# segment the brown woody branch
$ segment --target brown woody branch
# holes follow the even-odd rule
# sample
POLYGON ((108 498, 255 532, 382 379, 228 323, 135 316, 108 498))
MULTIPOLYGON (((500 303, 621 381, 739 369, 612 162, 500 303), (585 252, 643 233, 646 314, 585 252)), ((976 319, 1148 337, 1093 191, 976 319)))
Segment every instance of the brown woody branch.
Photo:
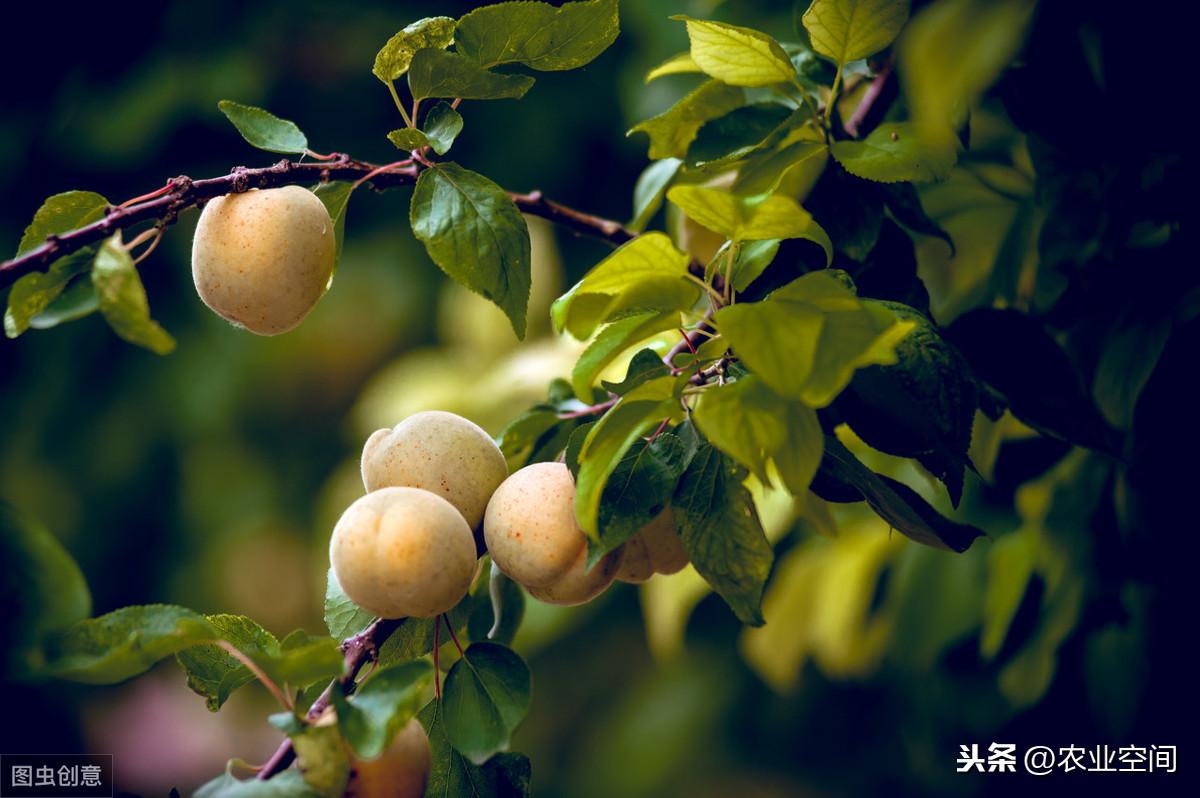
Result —
MULTIPOLYGON (((0 287, 6 286, 25 274, 45 268, 56 259, 108 238, 116 232, 151 220, 161 228, 175 222, 180 212, 222 195, 295 184, 308 185, 340 180, 353 181, 364 180, 377 189, 413 185, 424 167, 420 162, 384 169, 377 165, 353 159, 344 154, 336 154, 329 160, 305 162, 283 160, 268 167, 256 168, 237 167, 225 176, 195 180, 183 175, 170 180, 167 193, 124 207, 112 207, 102 219, 80 228, 50 237, 41 245, 0 265, 0 287)), ((544 218, 577 233, 596 237, 619 246, 637 236, 618 222, 584 213, 547 199, 538 190, 527 194, 514 193, 510 195, 521 212, 544 218)))
MULTIPOLYGON (((306 715, 307 721, 316 721, 331 704, 331 690, 338 689, 347 694, 353 691, 357 675, 366 664, 376 659, 381 645, 405 620, 377 619, 362 632, 345 640, 341 646, 344 656, 344 670, 342 676, 330 684, 311 706, 306 715)), ((286 738, 258 772, 257 779, 265 780, 289 767, 295 757, 295 752, 290 738, 286 738)))

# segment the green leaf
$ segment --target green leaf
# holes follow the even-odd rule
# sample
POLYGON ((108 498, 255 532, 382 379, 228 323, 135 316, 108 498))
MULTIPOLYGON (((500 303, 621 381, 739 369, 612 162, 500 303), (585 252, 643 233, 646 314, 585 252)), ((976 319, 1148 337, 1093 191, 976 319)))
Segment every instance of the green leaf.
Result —
POLYGON ((710 442, 755 474, 764 485, 769 484, 768 462, 773 461, 785 487, 795 495, 804 495, 821 461, 823 435, 815 411, 801 404, 784 400, 769 390, 752 374, 732 383, 705 391, 693 414, 697 426, 710 442))
POLYGON ((573 69, 589 63, 612 44, 619 32, 618 0, 588 0, 567 3, 558 8, 543 2, 508 2, 485 6, 465 15, 459 20, 455 43, 458 52, 485 66, 518 62, 540 71, 557 71, 573 69))
POLYGON ((150 318, 147 296, 131 257, 121 242, 121 237, 119 232, 101 244, 93 262, 91 276, 101 311, 109 325, 122 339, 162 355, 174 350, 175 341, 164 329, 150 318))
POLYGON ((764 623, 761 608, 762 596, 773 560, 773 551, 763 532, 749 492, 743 487, 738 469, 712 445, 702 444, 677 487, 672 503, 675 520, 685 549, 694 568, 728 604, 743 623, 757 627, 764 623))
POLYGON ((619 382, 602 381, 602 386, 608 393, 623 396, 649 381, 672 374, 671 368, 663 361, 659 353, 648 347, 637 352, 631 360, 627 368, 625 377, 619 382))
POLYGON ((336 246, 334 268, 336 269, 343 249, 345 220, 349 199, 354 189, 354 184, 348 181, 334 181, 327 183, 323 183, 314 188, 313 192, 324 204, 333 222, 336 246))
POLYGON ((691 425, 685 422, 673 431, 663 431, 652 441, 639 440, 622 456, 604 488, 599 509, 598 542, 589 549, 589 567, 605 555, 630 538, 661 513, 670 501, 678 482, 697 450, 698 440, 691 425))
POLYGON ((693 59, 690 52, 683 52, 673 56, 648 72, 645 78, 646 84, 660 77, 673 74, 699 73, 703 71, 693 59))
POLYGON ((439 49, 422 49, 414 55, 408 76, 409 86, 415 100, 430 98, 495 99, 520 99, 536 81, 531 77, 522 75, 507 75, 489 71, 463 55, 439 49))
POLYGON ((302 154, 308 149, 308 143, 306 136, 293 122, 277 117, 264 109, 227 100, 220 100, 218 107, 248 143, 259 149, 282 154, 302 154))
MULTIPOLYGON (((188 687, 205 698, 208 709, 215 712, 221 707, 234 690, 255 680, 255 675, 228 651, 215 644, 203 644, 190 647, 176 653, 176 658, 187 674, 188 687)), ((222 614, 205 616, 218 638, 227 642, 252 659, 261 659, 278 648, 278 642, 274 636, 255 622, 244 616, 222 614)))
POLYGON ((299 770, 293 769, 286 770, 267 780, 259 780, 253 777, 245 780, 236 779, 227 769, 225 773, 199 787, 192 798, 319 798, 319 794, 307 783, 299 770))
POLYGON ((831 154, 848 172, 858 177, 884 183, 894 183, 903 181, 924 182, 946 179, 955 163, 957 155, 953 138, 944 138, 933 140, 918 136, 910 123, 887 123, 879 126, 862 141, 837 141, 831 147, 831 154))
POLYGON ((867 367, 857 371, 838 406, 844 419, 867 444, 889 454, 915 458, 946 485, 953 505, 957 506, 962 493, 964 470, 969 464, 967 456, 978 399, 977 383, 968 363, 959 351, 945 339, 928 319, 913 309, 895 302, 879 302, 900 318, 913 323, 913 329, 896 345, 897 362, 893 365, 867 367))
POLYGON ((579 357, 572 372, 572 382, 576 395, 586 401, 590 398, 595 380, 608 365, 631 346, 656 333, 678 327, 680 316, 678 311, 668 312, 649 311, 632 315, 606 325, 579 357))
POLYGON ((496 753, 506 749, 511 735, 527 713, 530 701, 531 680, 528 667, 516 653, 506 647, 491 642, 476 642, 469 646, 461 659, 452 666, 445 680, 442 702, 446 736, 455 749, 476 765, 481 765, 496 753))
POLYGON ((454 796, 470 796, 474 798, 529 798, 531 769, 529 759, 522 754, 504 753, 495 755, 482 767, 477 767, 460 754, 449 742, 446 736, 443 703, 435 700, 427 704, 417 716, 428 733, 432 754, 432 764, 426 795, 447 798, 454 796))
POLYGON ((699 297, 700 289, 686 279, 689 257, 676 248, 668 236, 660 232, 651 232, 642 235, 623 245, 598 264, 578 283, 552 304, 551 315, 556 331, 567 331, 580 340, 587 338, 603 323, 627 312, 648 311, 670 312, 689 309, 699 297))
POLYGON ((429 141, 424 133, 418 129, 406 127, 392 130, 387 135, 388 140, 398 149, 405 152, 409 152, 429 145, 429 141))
POLYGON ((1171 317, 1143 318, 1141 314, 1127 311, 1120 314, 1106 334, 1094 377, 1092 392, 1098 406, 1108 421, 1119 428, 1127 428, 1131 425, 1139 396, 1150 378, 1169 340, 1172 330, 1171 317))
POLYGON ((496 304, 508 317, 518 337, 524 338, 531 281, 531 251, 529 235, 524 219, 507 193, 487 178, 448 161, 424 170, 419 177, 411 200, 410 219, 413 233, 425 246, 432 260, 450 277, 496 304))
POLYGON ((82 573, 69 553, 45 526, 20 514, 7 503, 0 501, 0 572, 3 576, 4 591, 0 609, 6 618, 0 636, 3 674, 20 677, 33 676, 44 667, 46 659, 43 647, 47 637, 87 617, 91 610, 91 596, 82 573))
POLYGON ((768 193, 780 193, 792 197, 806 196, 819 177, 828 159, 828 147, 821 141, 799 140, 776 150, 754 155, 746 160, 739 170, 731 191, 736 194, 746 196, 768 193))
POLYGON ((984 532, 975 527, 950 520, 941 515, 910 487, 887 476, 875 473, 862 464, 835 436, 826 435, 819 482, 827 478, 858 491, 875 512, 895 529, 918 543, 962 553, 984 532))
POLYGON ((351 776, 351 764, 349 754, 337 727, 330 725, 304 726, 301 732, 291 735, 298 768, 308 785, 324 798, 342 798, 351 776))
POLYGON ((44 243, 48 236, 61 234, 82 227, 103 217, 109 206, 108 200, 100 194, 88 191, 73 190, 53 195, 45 200, 36 212, 32 221, 25 229, 17 249, 17 256, 23 255, 44 243))
POLYGON ((832 272, 820 271, 803 276, 773 293, 766 301, 741 303, 721 309, 713 319, 741 360, 779 396, 801 400, 812 407, 823 407, 831 401, 849 381, 857 367, 896 362, 895 346, 912 328, 914 323, 898 320, 892 312, 879 306, 863 304, 832 272))
POLYGON ((424 134, 435 153, 439 155, 447 154, 463 127, 463 118, 449 103, 439 102, 427 114, 424 123, 424 134))
POLYGON ((331 566, 327 573, 327 582, 324 605, 324 619, 331 637, 338 640, 344 640, 364 630, 374 619, 373 615, 360 608, 350 600, 341 587, 331 566))
POLYGON ((668 375, 646 381, 628 393, 590 429, 579 454, 579 469, 576 481, 575 514, 580 527, 594 543, 599 544, 599 509, 602 496, 609 479, 627 452, 643 434, 666 417, 674 417, 680 412, 675 393, 680 389, 678 378, 668 375))
POLYGON ((902 83, 915 124, 922 137, 942 138, 948 128, 956 128, 964 121, 969 110, 1012 62, 1022 46, 1036 3, 1031 0, 945 0, 928 6, 913 19, 898 47, 898 65, 902 83))
POLYGON ((744 291, 761 275, 774 259, 779 249, 780 243, 779 239, 765 239, 746 243, 737 249, 731 275, 732 282, 736 291, 744 291))
POLYGON ((488 586, 489 604, 477 604, 468 622, 468 637, 474 641, 488 640, 503 645, 511 645, 524 617, 526 594, 520 585, 505 575, 492 562, 489 567, 488 586))
POLYGON ((72 278, 89 270, 95 253, 93 248, 85 249, 55 260, 46 272, 35 272, 23 276, 14 283, 9 292, 8 305, 4 318, 5 334, 10 338, 16 338, 31 326, 34 318, 45 311, 63 292, 72 278))
POLYGON ((735 242, 755 240, 801 238, 813 241, 825 248, 828 264, 832 258, 832 246, 824 232, 809 213, 788 197, 777 195, 754 197, 739 197, 722 190, 691 185, 672 187, 667 194, 668 199, 698 224, 735 242))
POLYGON ((454 19, 447 17, 433 17, 422 19, 412 23, 391 37, 376 55, 372 71, 377 78, 385 83, 389 83, 404 75, 409 69, 415 53, 419 50, 427 48, 444 49, 453 43, 456 23, 454 19))
POLYGON ((286 683, 300 688, 340 675, 343 669, 343 658, 338 641, 326 636, 315 636, 298 629, 285 637, 280 643, 278 652, 270 651, 266 657, 253 656, 258 665, 278 684, 286 683))
POLYGON ((633 217, 627 227, 636 232, 642 232, 661 207, 667 188, 678 173, 683 161, 673 157, 651 162, 642 172, 635 185, 633 197, 633 217))
POLYGON ((742 89, 714 80, 709 80, 681 99, 663 113, 639 123, 627 131, 627 136, 637 132, 645 132, 649 138, 649 155, 650 159, 683 158, 701 126, 707 121, 721 116, 745 103, 745 95, 742 89))
POLYGON ((379 670, 361 685, 354 696, 347 698, 338 690, 332 691, 331 695, 336 709, 339 729, 357 756, 366 759, 376 758, 385 751, 399 731, 417 712, 424 688, 432 675, 432 668, 427 661, 417 660, 379 670))
POLYGON ((891 44, 907 21, 910 4, 908 0, 814 0, 801 19, 815 51, 831 59, 840 66, 874 54, 891 44))
MULTIPOLYGON (((55 299, 45 309, 30 320, 30 328, 39 330, 52 328, 58 325, 79 319, 98 311, 99 304, 90 275, 84 275, 74 281, 55 299)), ((81 250, 89 260, 94 254, 94 249, 81 250)))
POLYGON ((722 116, 704 123, 689 146, 686 157, 689 167, 695 167, 721 162, 731 162, 748 154, 763 143, 777 128, 791 117, 793 112, 787 108, 773 103, 757 103, 737 108, 722 116))
POLYGON ((102 616, 77 622, 49 642, 47 673, 53 677, 94 684, 109 684, 119 682, 146 671, 160 660, 189 646, 218 639, 219 633, 203 616, 185 608, 171 605, 146 605, 121 608, 102 616))
POLYGON ((751 87, 767 86, 780 83, 792 83, 796 78, 795 69, 783 48, 771 37, 756 30, 713 21, 699 20, 683 16, 671 17, 685 22, 690 42, 690 54, 696 65, 708 75, 729 85, 751 87))

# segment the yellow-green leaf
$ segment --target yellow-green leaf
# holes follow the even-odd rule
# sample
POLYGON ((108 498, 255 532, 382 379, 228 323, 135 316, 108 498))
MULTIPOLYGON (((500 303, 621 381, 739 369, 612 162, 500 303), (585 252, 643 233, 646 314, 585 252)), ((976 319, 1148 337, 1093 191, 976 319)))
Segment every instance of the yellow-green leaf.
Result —
POLYGON ((691 46, 690 55, 695 64, 707 74, 729 85, 751 87, 767 86, 780 83, 792 83, 796 77, 795 68, 780 44, 770 36, 752 29, 711 21, 693 19, 685 16, 671 17, 685 22, 691 46))
POLYGON ((120 232, 102 243, 93 262, 91 276, 99 302, 100 311, 114 332, 126 341, 146 348, 158 354, 166 354, 173 350, 176 342, 163 328, 150 318, 149 306, 147 296, 131 257, 121 242, 120 232))
POLYGON ((908 0, 814 0, 803 16, 803 23, 815 51, 828 57, 840 65, 869 56, 885 48, 896 38, 908 17, 910 4, 908 0))
POLYGON ((696 63, 689 52, 684 52, 671 57, 648 72, 644 81, 648 83, 660 77, 673 74, 699 73, 703 71, 696 63))
POLYGON ((957 156, 956 140, 951 136, 930 137, 917 135, 917 131, 911 123, 891 123, 880 125, 863 141, 837 141, 831 147, 832 156, 850 173, 861 178, 884 183, 909 182, 927 182, 945 179, 955 164, 957 156))
POLYGON ((667 198, 698 224, 735 242, 771 239, 801 238, 814 241, 825 249, 828 263, 832 258, 832 245, 827 236, 810 214, 789 197, 778 195, 739 197, 722 190, 696 186, 675 186, 668 191, 667 198))
POLYGON ((385 83, 395 80, 405 74, 409 68, 414 55, 419 49, 430 48, 443 49, 450 45, 454 38, 456 21, 448 17, 432 17, 419 20, 410 24, 390 38, 377 54, 372 71, 375 76, 385 83))

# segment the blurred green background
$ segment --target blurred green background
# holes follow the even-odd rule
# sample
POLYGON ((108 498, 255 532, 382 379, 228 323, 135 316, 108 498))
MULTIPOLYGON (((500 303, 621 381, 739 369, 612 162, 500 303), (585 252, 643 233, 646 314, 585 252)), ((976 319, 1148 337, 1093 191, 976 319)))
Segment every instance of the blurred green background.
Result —
MULTIPOLYGON (((1120 531, 1103 497, 1121 480, 1101 458, 1042 439, 1008 419, 978 429, 974 457, 991 484, 972 483, 960 514, 990 533, 962 557, 915 546, 853 507, 840 510, 834 538, 825 508, 763 497, 779 552, 762 631, 747 633, 689 572, 639 589, 619 584, 593 605, 569 611, 534 606, 518 643, 535 673, 534 705, 514 744, 532 756, 538 796, 711 796, 1003 794, 1003 783, 954 774, 959 744, 1177 744, 1184 719, 1172 707, 1183 666, 1175 655, 1174 568, 1162 557, 1125 569, 1103 545, 1120 531)), ((0 344, 0 495, 50 527, 79 562, 92 588, 97 614, 127 604, 170 601, 207 612, 244 612, 280 635, 298 626, 320 633, 328 534, 341 509, 360 493, 356 457, 368 433, 431 406, 470 415, 494 433, 568 372, 580 345, 549 336, 545 306, 607 251, 601 245, 535 225, 535 336, 519 348, 499 315, 447 282, 410 235, 406 191, 363 192, 351 200, 343 259, 332 290, 297 331, 271 340, 237 331, 203 308, 191 287, 188 259, 194 212, 185 215, 141 268, 155 315, 179 340, 177 353, 163 359, 120 342, 98 317, 0 344)), ((473 2, 396 2, 178 2, 13 9, 8 25, 0 122, 0 250, 10 252, 44 196, 72 188, 96 190, 116 201, 156 188, 173 175, 210 176, 270 159, 246 145, 215 109, 222 97, 260 105, 301 125, 314 148, 385 163, 394 151, 383 135, 400 123, 385 88, 369 73, 374 52, 394 31, 423 15, 463 13, 473 2)), ((514 190, 534 190, 599 215, 627 219, 633 183, 645 162, 645 140, 624 131, 673 102, 696 79, 682 75, 642 85, 644 71, 687 46, 683 28, 668 15, 712 16, 792 38, 790 2, 623 2, 622 35, 605 55, 578 72, 544 73, 523 102, 465 103, 466 127, 452 158, 514 190)), ((192 788, 219 772, 230 756, 261 762, 278 742, 265 690, 242 689, 219 715, 208 713, 172 661, 145 677, 108 689, 56 684, 7 689, 2 751, 115 753, 119 789, 153 795, 192 788)), ((957 206, 979 186, 960 173, 925 199, 960 247, 955 258, 935 238, 920 242, 921 269, 943 323, 972 304, 1015 210, 1000 200, 967 214, 957 206)), ((1029 191, 1022 141, 995 108, 972 131, 980 158, 1029 191)), ((870 463, 938 495, 928 477, 880 457, 870 463)))

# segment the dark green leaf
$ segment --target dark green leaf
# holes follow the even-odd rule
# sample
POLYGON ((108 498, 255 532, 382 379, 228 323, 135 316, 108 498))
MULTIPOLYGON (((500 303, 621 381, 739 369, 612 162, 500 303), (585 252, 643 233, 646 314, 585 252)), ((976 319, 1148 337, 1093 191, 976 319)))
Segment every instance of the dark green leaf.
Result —
POLYGON ((627 394, 647 381, 672 374, 671 369, 653 349, 646 348, 641 350, 635 354, 627 368, 625 377, 618 383, 605 381, 601 384, 607 392, 620 396, 627 394))
MULTIPOLYGON (((256 679, 255 675, 228 651, 214 644, 202 644, 187 648, 177 653, 176 658, 187 674, 188 687, 205 698, 210 711, 218 711, 233 691, 256 679)), ((216 631, 218 638, 227 642, 251 659, 262 659, 278 648, 278 642, 273 635, 245 616, 227 615, 210 615, 205 618, 216 631)))
POLYGON ((91 596, 82 573, 70 555, 46 527, 19 514, 5 502, 0 501, 0 567, 4 588, 0 595, 0 611, 5 619, 0 637, 4 659, 2 663, 4 674, 21 677, 34 675, 45 666, 44 642, 47 637, 87 617, 91 610, 91 596))
POLYGON ((428 733, 432 752, 432 765, 426 795, 441 798, 455 798, 460 795, 475 798, 529 798, 531 769, 528 758, 521 754, 511 753, 496 754, 482 767, 477 767, 461 755, 449 742, 446 735, 443 707, 442 703, 435 700, 426 705, 417 716, 428 733))
POLYGON ((463 657, 452 666, 446 677, 442 701, 446 737, 458 752, 477 765, 483 764, 494 754, 507 748, 509 738, 523 719, 529 707, 531 683, 528 667, 516 653, 505 647, 491 642, 475 642, 468 647, 463 657))
POLYGON ((307 137, 293 122, 277 117, 264 109, 227 100, 223 100, 218 103, 218 107, 248 143, 257 148, 271 152, 286 154, 302 154, 308 149, 307 137))
POLYGON ((574 429, 571 434, 564 452, 564 461, 575 480, 578 480, 580 466, 579 459, 583 446, 595 425, 596 421, 589 421, 574 429))
POLYGON ((333 222, 336 246, 334 268, 336 269, 343 249, 345 220, 349 199, 354 189, 354 184, 348 181, 335 181, 328 183, 323 183, 314 188, 313 192, 324 204, 333 222))
POLYGON ((442 155, 449 151, 457 137, 463 128, 463 118, 449 103, 438 102, 428 113, 424 121, 424 134, 435 153, 442 155))
POLYGON ((386 83, 396 80, 407 72, 415 54, 419 50, 429 48, 443 49, 449 46, 454 39, 456 21, 448 17, 432 17, 422 19, 410 24, 390 38, 376 55, 372 71, 375 76, 386 83))
POLYGON ((956 255, 956 248, 953 241, 947 232, 927 215, 923 207, 918 193, 914 185, 907 182, 900 182, 886 185, 884 194, 886 207, 900 224, 918 234, 937 237, 948 245, 952 256, 956 255))
POLYGON ((802 198, 806 196, 821 174, 828 160, 828 147, 822 142, 802 139, 788 144, 778 149, 754 153, 740 166, 737 177, 731 189, 733 193, 745 196, 779 192, 792 197, 802 198))
POLYGON ((432 667, 425 660, 417 660, 379 670, 360 686, 354 696, 347 698, 338 690, 332 691, 333 704, 337 711, 338 726, 342 735, 360 758, 372 759, 382 754, 400 730, 418 710, 424 687, 432 675, 432 667))
POLYGON ((324 619, 331 637, 338 640, 344 640, 364 630, 374 619, 373 615, 360 608, 350 600, 341 587, 331 566, 327 573, 327 583, 324 604, 324 619))
POLYGON ((144 672, 160 660, 189 646, 218 639, 220 635, 203 616, 185 608, 171 605, 147 605, 126 607, 96 618, 79 621, 51 640, 48 649, 48 674, 59 678, 95 684, 107 684, 119 682, 144 672))
POLYGON ((124 340, 149 349, 157 354, 166 354, 173 350, 175 343, 173 338, 159 325, 150 318, 146 293, 132 259, 121 242, 119 232, 101 244, 92 265, 91 278, 99 303, 99 308, 111 328, 124 340))
POLYGON ((1126 312, 1119 317, 1107 333, 1093 381, 1093 396, 1107 420, 1119 428, 1128 428, 1132 421, 1139 396, 1152 374, 1171 334, 1172 322, 1169 317, 1143 318, 1132 312, 1126 312))
POLYGON ((453 279, 493 302, 505 312, 518 336, 524 337, 531 280, 530 264, 531 252, 529 235, 524 219, 507 193, 487 178, 453 163, 443 163, 422 171, 411 199, 410 221, 414 234, 423 243, 434 262, 453 279))
POLYGON ((388 140, 396 147, 400 150, 406 152, 419 149, 429 145, 429 141, 424 133, 418 129, 405 127, 390 131, 387 135, 388 140))
POLYGON ((680 169, 682 162, 679 158, 667 158, 651 162, 642 172, 635 185, 633 197, 633 218, 627 226, 635 232, 642 232, 662 205, 666 190, 680 169))
POLYGON ((457 51, 487 67, 505 63, 519 62, 539 71, 557 71, 577 68, 593 60, 615 40, 619 30, 618 0, 587 0, 583 2, 569 2, 558 8, 544 2, 506 2, 479 8, 460 19, 455 39, 457 51))
POLYGON ((463 55, 439 49, 423 49, 417 51, 413 58, 408 75, 408 81, 413 97, 418 100, 429 98, 496 99, 520 99, 535 82, 532 77, 521 75, 507 75, 489 71, 463 55))
POLYGON ((773 562, 773 551, 763 532, 749 493, 741 484, 741 475, 736 466, 710 444, 701 445, 676 489, 672 505, 675 519, 684 546, 695 569, 729 605, 743 623, 755 626, 764 624, 761 608, 763 590, 773 562))
POLYGON ((700 129, 688 148, 686 158, 688 165, 694 167, 718 161, 732 161, 745 155, 765 141, 774 130, 792 115, 792 110, 777 104, 759 103, 735 109, 720 117, 708 121, 700 129))
POLYGON ((108 199, 94 192, 74 190, 53 195, 45 200, 36 212, 32 221, 25 229, 17 249, 18 256, 26 253, 43 244, 49 235, 57 235, 82 227, 103 217, 109 206, 108 199))
POLYGON ((745 96, 742 89, 711 79, 681 99, 661 114, 641 122, 629 130, 627 136, 637 132, 644 132, 650 137, 649 154, 650 159, 683 158, 701 126, 707 121, 721 116, 745 103, 745 96))

